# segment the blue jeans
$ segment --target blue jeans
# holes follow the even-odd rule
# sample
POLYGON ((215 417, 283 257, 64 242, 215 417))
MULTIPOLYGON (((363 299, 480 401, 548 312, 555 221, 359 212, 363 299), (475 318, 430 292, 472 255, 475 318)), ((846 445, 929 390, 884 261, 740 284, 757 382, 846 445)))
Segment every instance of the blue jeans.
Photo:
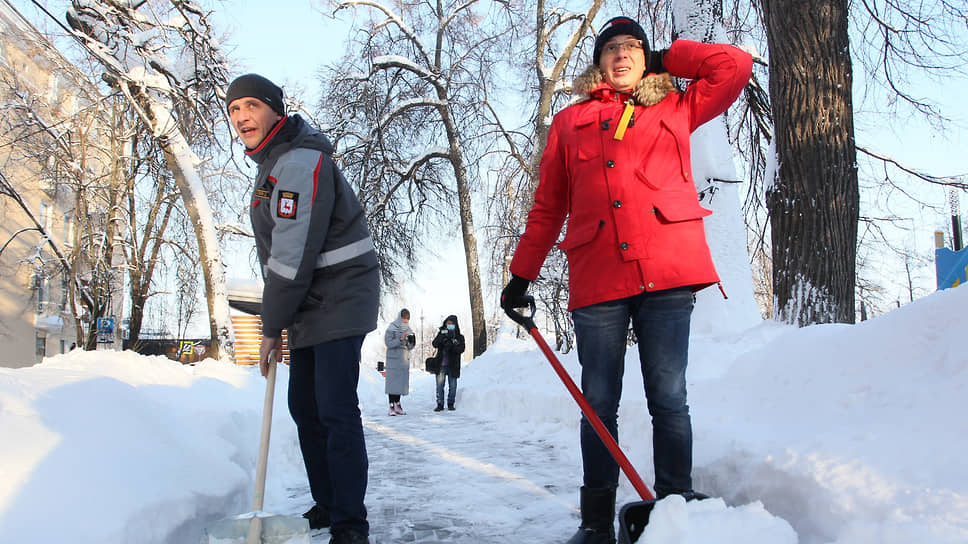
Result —
MULTIPOLYGON (((618 408, 621 395, 628 329, 630 319, 638 342, 639 357, 649 412, 652 418, 653 432, 653 454, 656 494, 660 496, 692 490, 692 429, 686 397, 685 373, 687 364, 690 321, 694 300, 691 289, 686 287, 636 295, 628 298, 605 302, 577 309, 572 312, 579 360, 582 367, 581 384, 584 395, 613 437, 618 437, 618 408)), ((580 427, 580 435, 585 486, 591 488, 617 488, 619 467, 584 415, 580 427)))
POLYGON ((329 509, 333 529, 353 529, 368 534, 369 528, 364 502, 368 473, 368 461, 357 394, 360 356, 363 336, 355 336, 290 351, 289 409, 295 423, 313 498, 317 504, 329 509))
POLYGON ((457 386, 457 378, 450 376, 447 367, 442 367, 438 374, 436 376, 436 398, 438 405, 444 405, 444 392, 445 382, 448 382, 448 388, 447 405, 455 405, 457 386))

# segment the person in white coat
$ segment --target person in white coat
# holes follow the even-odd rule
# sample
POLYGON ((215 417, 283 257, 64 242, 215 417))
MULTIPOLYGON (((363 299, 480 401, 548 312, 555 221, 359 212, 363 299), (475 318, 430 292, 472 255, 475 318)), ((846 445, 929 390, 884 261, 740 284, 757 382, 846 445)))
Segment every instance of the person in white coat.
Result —
POLYGON ((415 335, 409 326, 410 312, 406 309, 402 309, 398 318, 387 327, 384 338, 386 347, 385 392, 389 398, 389 416, 406 414, 401 405, 401 397, 409 393, 409 353, 415 346, 415 335))

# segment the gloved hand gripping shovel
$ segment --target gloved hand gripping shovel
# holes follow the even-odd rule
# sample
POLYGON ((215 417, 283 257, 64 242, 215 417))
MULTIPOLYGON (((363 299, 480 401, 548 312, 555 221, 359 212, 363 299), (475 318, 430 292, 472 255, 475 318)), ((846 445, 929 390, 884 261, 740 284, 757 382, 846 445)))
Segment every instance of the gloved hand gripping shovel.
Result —
POLYGON ((518 300, 530 307, 530 315, 526 316, 511 309, 505 309, 508 316, 517 323, 525 328, 535 341, 581 409, 583 413, 624 473, 643 500, 627 504, 622 507, 619 514, 620 531, 618 537, 619 544, 628 544, 636 542, 641 535, 648 521, 656 500, 591 406, 538 331, 533 319, 536 309, 533 297, 525 296, 518 300))

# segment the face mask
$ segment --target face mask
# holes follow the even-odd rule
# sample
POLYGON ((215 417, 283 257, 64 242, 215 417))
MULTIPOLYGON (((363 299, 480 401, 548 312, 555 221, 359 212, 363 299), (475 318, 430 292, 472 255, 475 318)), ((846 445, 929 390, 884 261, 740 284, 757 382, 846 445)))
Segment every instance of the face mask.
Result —
POLYGON ((455 325, 453 324, 447 324, 446 327, 449 331, 451 331, 455 330, 455 325))

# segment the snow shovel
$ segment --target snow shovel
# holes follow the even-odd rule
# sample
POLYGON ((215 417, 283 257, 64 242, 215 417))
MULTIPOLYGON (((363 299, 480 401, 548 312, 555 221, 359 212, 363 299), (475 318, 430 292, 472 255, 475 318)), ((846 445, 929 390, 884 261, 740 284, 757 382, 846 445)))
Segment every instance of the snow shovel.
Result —
POLYGON ((202 544, 311 544, 311 534, 308 520, 301 516, 270 515, 262 512, 266 477, 276 373, 276 351, 269 353, 269 366, 266 378, 266 388, 255 486, 252 512, 223 520, 207 531, 206 538, 202 540, 202 544))
POLYGON ((536 309, 533 297, 527 296, 522 299, 530 308, 530 317, 512 310, 506 310, 507 315, 517 323, 524 327, 536 342, 564 384, 578 404, 585 416, 633 486, 643 500, 626 504, 621 509, 619 515, 620 530, 618 537, 619 544, 630 544, 636 542, 643 532, 656 501, 655 498, 586 399, 538 331, 533 319, 536 309))

